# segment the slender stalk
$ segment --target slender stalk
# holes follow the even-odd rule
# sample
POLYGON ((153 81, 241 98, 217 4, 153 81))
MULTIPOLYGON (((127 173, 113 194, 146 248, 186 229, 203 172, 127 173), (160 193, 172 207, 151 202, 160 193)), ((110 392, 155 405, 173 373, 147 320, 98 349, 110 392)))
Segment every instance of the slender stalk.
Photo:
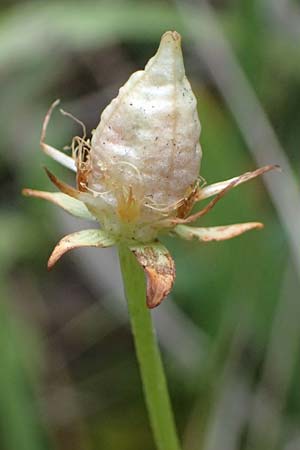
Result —
POLYGON ((177 435, 170 401, 163 367, 150 313, 146 306, 145 297, 146 289, 144 273, 135 258, 126 246, 119 246, 119 252, 120 262, 128 305, 131 324, 135 345, 137 357, 139 365, 147 407, 156 445, 159 450, 179 450, 180 447, 177 435))

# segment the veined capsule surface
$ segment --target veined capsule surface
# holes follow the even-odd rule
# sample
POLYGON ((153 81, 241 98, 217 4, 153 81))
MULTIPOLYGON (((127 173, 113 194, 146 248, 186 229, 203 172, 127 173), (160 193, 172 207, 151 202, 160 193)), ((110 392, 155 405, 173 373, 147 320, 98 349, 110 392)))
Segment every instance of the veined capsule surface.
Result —
MULTIPOLYGON (((199 173, 201 156, 201 150, 199 142, 200 126, 196 106, 196 100, 185 74, 181 45, 181 36, 176 32, 166 32, 162 37, 157 53, 149 61, 144 70, 135 72, 120 90, 118 95, 103 111, 100 122, 93 134, 90 153, 90 168, 87 183, 90 190, 98 195, 120 222, 135 229, 138 225, 154 223, 163 215, 174 216, 180 204, 190 192, 196 181, 199 173)), ((149 239, 153 238, 147 230, 145 234, 149 233, 149 239)))

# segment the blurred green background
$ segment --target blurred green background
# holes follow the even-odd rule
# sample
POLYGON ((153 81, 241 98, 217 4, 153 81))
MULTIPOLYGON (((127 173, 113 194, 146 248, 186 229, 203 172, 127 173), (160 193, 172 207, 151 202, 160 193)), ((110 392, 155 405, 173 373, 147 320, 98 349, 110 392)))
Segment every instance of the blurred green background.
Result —
MULTIPOLYGON (((300 3, 296 1, 257 0, 169 1, 24 1, 2 0, 0 7, 0 202, 0 448, 7 450, 154 450, 154 445, 148 423, 119 274, 118 264, 114 252, 85 249, 68 254, 50 274, 46 270, 47 257, 60 236, 87 226, 40 200, 21 198, 21 187, 52 190, 43 170, 44 164, 67 181, 71 176, 45 157, 39 150, 39 136, 44 115, 54 99, 61 98, 63 108, 81 119, 90 131, 98 124, 100 113, 133 71, 142 68, 155 51, 162 33, 169 28, 182 33, 186 70, 198 101, 202 132, 203 161, 200 174, 210 183, 229 178, 266 163, 280 163, 282 174, 269 174, 231 192, 202 222, 211 225, 257 220, 266 223, 263 231, 250 233, 229 242, 197 245, 168 238, 167 244, 176 261, 177 279, 172 295, 154 314, 179 431, 185 450, 300 450, 300 430, 299 348, 300 342, 300 203, 299 180, 300 156, 300 3)), ((73 135, 80 133, 72 121, 56 112, 50 124, 47 141, 59 148, 69 144, 73 135)))

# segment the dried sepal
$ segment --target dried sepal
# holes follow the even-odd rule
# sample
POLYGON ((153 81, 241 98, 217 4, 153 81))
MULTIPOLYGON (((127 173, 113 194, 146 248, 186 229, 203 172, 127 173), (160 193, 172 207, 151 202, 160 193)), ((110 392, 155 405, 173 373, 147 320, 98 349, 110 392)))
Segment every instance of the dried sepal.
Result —
POLYGON ((181 218, 186 218, 191 211, 195 203, 198 196, 199 188, 199 180, 198 178, 193 187, 190 188, 190 191, 182 201, 176 212, 176 217, 181 218))
POLYGON ((248 231, 255 229, 259 229, 263 228, 263 224, 259 222, 248 222, 250 223, 245 223, 228 225, 224 226, 206 227, 192 227, 184 225, 177 225, 173 231, 180 237, 186 240, 191 240, 195 239, 203 242, 220 241, 231 239, 240 235, 248 231))
POLYGON ((196 198, 195 196, 195 201, 197 202, 210 197, 218 194, 225 190, 228 186, 235 187, 241 184, 251 180, 257 177, 262 175, 267 172, 274 170, 278 170, 281 168, 277 165, 268 165, 255 170, 256 171, 247 172, 239 176, 220 182, 215 183, 204 187, 199 189, 196 198))
MULTIPOLYGON (((55 175, 46 168, 44 168, 51 182, 63 193, 79 201, 83 202, 89 211, 91 212, 92 216, 99 220, 99 216, 102 212, 102 209, 105 208, 105 202, 99 197, 95 194, 86 192, 82 192, 67 184, 58 179, 55 175)), ((102 221, 101 225, 106 222, 102 221)))
POLYGON ((60 258, 64 254, 69 251, 73 249, 84 247, 97 247, 104 248, 109 247, 115 245, 115 240, 102 230, 94 229, 84 230, 70 234, 61 239, 56 246, 53 251, 49 258, 48 263, 48 269, 51 269, 60 258))
POLYGON ((41 148, 46 155, 51 157, 51 158, 72 171, 76 172, 76 166, 75 162, 73 158, 67 155, 51 146, 45 143, 46 132, 53 110, 60 102, 59 98, 58 100, 54 101, 50 107, 46 115, 42 126, 42 130, 40 140, 40 144, 41 148))
POLYGON ((230 190, 240 184, 250 180, 271 170, 279 169, 279 166, 275 165, 268 165, 256 170, 252 172, 248 172, 241 175, 228 180, 210 185, 203 188, 198 188, 197 191, 192 193, 192 201, 197 202, 206 198, 216 195, 216 197, 211 201, 201 210, 187 217, 183 217, 180 215, 169 222, 175 224, 182 224, 191 223, 207 214, 224 195, 230 190))
POLYGON ((49 192, 30 189, 22 189, 22 195, 43 199, 48 201, 59 206, 72 215, 79 218, 90 220, 96 220, 95 218, 89 211, 83 202, 79 200, 61 192, 49 192))
MULTIPOLYGON (((230 189, 234 187, 238 180, 234 180, 222 190, 218 194, 214 199, 207 204, 204 208, 197 212, 193 214, 186 217, 187 211, 188 210, 184 211, 184 214, 181 214, 175 218, 171 219, 166 219, 161 221, 161 225, 167 227, 172 227, 177 224, 183 224, 190 223, 195 221, 199 218, 207 214, 216 204, 230 189)), ((188 208, 191 209, 191 205, 189 203, 188 208)))
POLYGON ((161 244, 157 242, 147 245, 138 245, 130 246, 130 249, 145 272, 147 280, 147 293, 146 298, 148 308, 153 308, 159 305, 169 293, 174 283, 175 277, 175 264, 168 250, 161 244))
POLYGON ((71 186, 65 183, 60 180, 51 172, 46 168, 45 169, 46 173, 52 183, 63 193, 76 199, 80 198, 80 192, 71 186))
POLYGON ((238 180, 233 180, 233 181, 220 191, 213 200, 208 203, 204 208, 197 212, 187 217, 182 219, 180 218, 176 218, 171 221, 172 224, 178 224, 183 223, 181 224, 191 223, 202 217, 208 213, 225 194, 236 185, 237 181, 238 180))

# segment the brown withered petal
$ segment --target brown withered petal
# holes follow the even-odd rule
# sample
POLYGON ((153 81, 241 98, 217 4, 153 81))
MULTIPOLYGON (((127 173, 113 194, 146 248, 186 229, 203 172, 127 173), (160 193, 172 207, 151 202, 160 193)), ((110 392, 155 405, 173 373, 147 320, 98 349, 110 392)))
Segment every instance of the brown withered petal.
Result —
POLYGON ((234 179, 218 193, 214 199, 207 204, 204 208, 197 212, 185 218, 176 218, 171 221, 173 224, 178 223, 176 224, 181 224, 190 223, 207 214, 224 195, 238 183, 238 179, 234 179))
POLYGON ((196 196, 195 201, 200 201, 204 199, 218 194, 232 184, 231 187, 235 187, 243 183, 262 175, 267 172, 274 170, 280 170, 280 167, 277 165, 268 165, 251 172, 247 172, 239 176, 220 182, 215 183, 204 187, 199 189, 197 197, 196 196))
POLYGON ((64 254, 69 251, 73 249, 84 247, 99 247, 104 248, 109 247, 115 245, 115 241, 110 237, 102 230, 96 229, 91 229, 89 230, 84 230, 70 234, 61 239, 54 249, 48 260, 48 269, 51 269, 60 258, 64 254))
POLYGON ((206 198, 216 195, 216 197, 211 201, 201 210, 189 216, 184 218, 178 217, 172 220, 171 223, 184 224, 194 222, 194 221, 208 213, 223 196, 230 190, 240 184, 250 180, 267 172, 276 169, 280 169, 278 165, 268 165, 256 170, 252 172, 248 172, 234 178, 220 182, 210 185, 198 190, 198 194, 194 197, 194 201, 197 202, 206 198))
POLYGON ((189 240, 196 239, 203 242, 220 241, 231 239, 240 235, 248 231, 255 229, 259 229, 263 228, 263 224, 259 222, 248 222, 250 223, 245 223, 228 225, 224 226, 206 227, 192 227, 184 225, 179 225, 175 227, 174 232, 179 236, 184 239, 189 240))
POLYGON ((174 283, 175 277, 175 264, 168 250, 160 243, 152 243, 148 245, 144 245, 130 246, 130 249, 133 253, 142 267, 146 275, 147 281, 147 294, 146 298, 148 307, 153 308, 159 305, 169 293, 174 283))
POLYGON ((60 180, 52 173, 46 168, 45 169, 45 170, 50 180, 59 190, 65 194, 77 199, 78 198, 80 197, 80 192, 71 186, 65 183, 60 180))

